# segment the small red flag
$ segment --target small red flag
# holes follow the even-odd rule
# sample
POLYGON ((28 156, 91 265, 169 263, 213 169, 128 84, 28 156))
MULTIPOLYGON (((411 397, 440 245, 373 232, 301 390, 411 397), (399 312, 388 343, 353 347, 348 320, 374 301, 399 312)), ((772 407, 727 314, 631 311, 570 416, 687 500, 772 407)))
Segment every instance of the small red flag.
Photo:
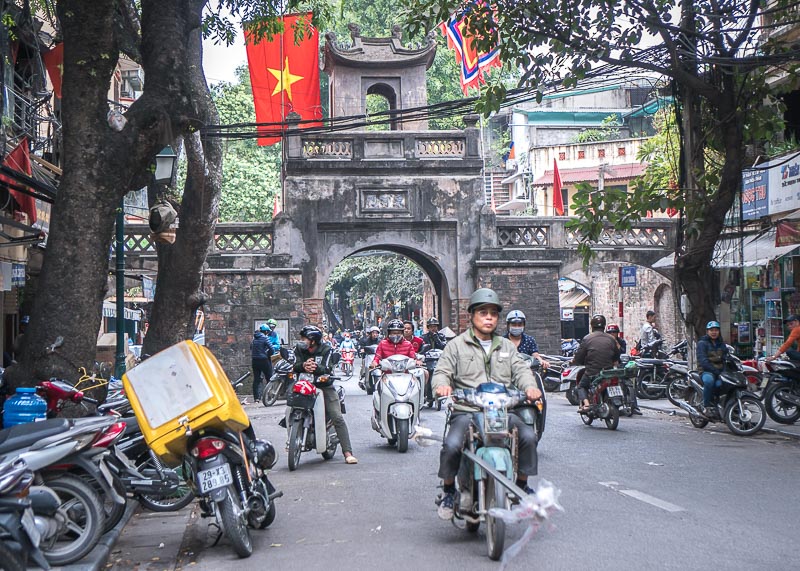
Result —
POLYGON ((278 195, 277 194, 274 198, 273 211, 273 219, 281 212, 278 195))
POLYGON ((560 216, 564 216, 564 207, 562 195, 562 183, 556 159, 554 159, 553 188, 553 207, 555 212, 560 216))
POLYGON ((48 72, 53 88, 54 94, 57 98, 61 99, 61 93, 63 70, 63 42, 57 44, 50 50, 42 54, 42 59, 48 72))
MULTIPOLYGON (((257 123, 283 123, 291 112, 297 112, 303 120, 322 119, 322 110, 320 100, 318 31, 310 25, 311 13, 284 16, 284 32, 269 39, 262 39, 257 44, 249 32, 245 31, 246 47, 257 123), (299 44, 294 43, 296 22, 302 18, 309 22, 310 38, 304 30, 299 44)), ((258 145, 267 146, 280 141, 285 126, 275 125, 258 128, 265 135, 258 138, 258 145)), ((318 123, 302 123, 303 127, 320 125, 318 123)))
MULTIPOLYGON (((3 162, 3 165, 12 169, 30 176, 32 172, 27 138, 23 138, 19 144, 7 155, 3 162)), ((31 224, 37 220, 35 198, 9 187, 9 191, 19 206, 20 211, 25 212, 28 216, 31 224)), ((8 183, 20 185, 20 183, 0 174, 0 179, 8 183)))

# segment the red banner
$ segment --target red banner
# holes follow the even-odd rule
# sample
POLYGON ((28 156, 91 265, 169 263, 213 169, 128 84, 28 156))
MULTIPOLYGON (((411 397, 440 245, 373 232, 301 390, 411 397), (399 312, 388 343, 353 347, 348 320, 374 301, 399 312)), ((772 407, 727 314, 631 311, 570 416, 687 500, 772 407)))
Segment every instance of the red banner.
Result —
POLYGON ((63 71, 63 42, 57 44, 50 50, 42 54, 42 59, 50 77, 54 93, 57 98, 61 99, 61 91, 63 71))
MULTIPOLYGON (((298 20, 303 19, 310 23, 311 13, 299 15, 290 15, 283 18, 284 32, 269 39, 264 39, 255 44, 250 32, 245 32, 247 54, 257 123, 283 123, 291 112, 297 112, 303 120, 322 119, 322 110, 320 102, 318 30, 309 27, 310 38, 304 29, 300 43, 295 43, 295 30, 298 20)), ((265 135, 259 137, 258 144, 264 146, 279 142, 285 126, 275 125, 258 128, 265 135)), ((320 123, 302 123, 301 127, 316 126, 320 123)))
MULTIPOLYGON (((3 165, 29 176, 32 174, 29 150, 27 138, 23 138, 19 144, 8 154, 3 162, 3 165)), ((37 219, 36 201, 34 197, 13 189, 9 188, 9 191, 19 206, 19 210, 26 213, 29 218, 29 223, 33 224, 37 219)), ((21 184, 17 181, 11 180, 7 177, 0 175, 0 180, 13 184, 21 184)))
POLYGON ((800 220, 785 220, 777 223, 776 228, 776 247, 783 246, 787 246, 800 244, 800 220))
POLYGON ((556 160, 555 158, 554 161, 553 188, 553 202, 554 212, 560 216, 564 216, 564 207, 562 193, 562 183, 556 160))

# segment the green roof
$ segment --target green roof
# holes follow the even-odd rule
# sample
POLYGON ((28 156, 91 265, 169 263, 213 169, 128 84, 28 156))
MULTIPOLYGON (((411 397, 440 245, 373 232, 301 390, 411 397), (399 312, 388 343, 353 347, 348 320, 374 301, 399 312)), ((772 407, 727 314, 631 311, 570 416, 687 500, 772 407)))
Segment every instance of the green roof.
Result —
POLYGON ((601 110, 599 111, 550 110, 538 109, 535 111, 531 111, 527 113, 529 125, 545 125, 578 126, 582 127, 587 126, 602 126, 605 119, 610 116, 614 116, 620 124, 621 123, 622 113, 618 111, 601 110))

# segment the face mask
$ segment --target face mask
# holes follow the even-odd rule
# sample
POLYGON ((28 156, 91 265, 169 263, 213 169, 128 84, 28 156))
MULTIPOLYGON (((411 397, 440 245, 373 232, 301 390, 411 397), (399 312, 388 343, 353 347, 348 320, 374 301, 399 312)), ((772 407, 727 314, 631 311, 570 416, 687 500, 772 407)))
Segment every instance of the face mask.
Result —
POLYGON ((402 335, 400 334, 396 334, 398 335, 389 335, 389 339, 391 343, 396 344, 400 343, 402 339, 402 335))
POLYGON ((269 325, 270 330, 273 331, 276 329, 276 326, 271 325, 270 327, 269 325))
POLYGON ((300 350, 308 350, 310 344, 306 341, 298 341, 296 344, 296 348, 300 350))
POLYGON ((515 326, 517 327, 509 327, 509 332, 511 335, 516 337, 521 336, 524 330, 524 327, 520 326, 515 326))

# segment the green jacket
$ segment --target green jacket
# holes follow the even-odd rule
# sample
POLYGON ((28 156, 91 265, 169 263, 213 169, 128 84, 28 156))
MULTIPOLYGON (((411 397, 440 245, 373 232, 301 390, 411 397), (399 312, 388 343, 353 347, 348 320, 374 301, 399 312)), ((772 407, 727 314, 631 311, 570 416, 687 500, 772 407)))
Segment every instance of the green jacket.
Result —
POLYGON ((331 363, 332 349, 329 343, 322 343, 313 354, 307 350, 295 349, 295 354, 296 360, 293 369, 296 374, 305 373, 303 365, 308 358, 313 358, 317 364, 317 368, 313 374, 315 378, 315 384, 320 387, 324 387, 331 386, 333 382, 330 379, 326 382, 320 382, 318 377, 332 375, 334 367, 331 363))
MULTIPOLYGON (((538 388, 528 363, 521 356, 512 342, 498 335, 493 335, 491 349, 487 354, 470 328, 447 344, 437 365, 432 378, 432 388, 434 392, 438 386, 450 386, 454 388, 475 388, 479 385, 490 380, 506 385, 512 385, 524 391, 530 388, 538 388)), ((459 410, 470 410, 461 406, 455 406, 459 410)))

